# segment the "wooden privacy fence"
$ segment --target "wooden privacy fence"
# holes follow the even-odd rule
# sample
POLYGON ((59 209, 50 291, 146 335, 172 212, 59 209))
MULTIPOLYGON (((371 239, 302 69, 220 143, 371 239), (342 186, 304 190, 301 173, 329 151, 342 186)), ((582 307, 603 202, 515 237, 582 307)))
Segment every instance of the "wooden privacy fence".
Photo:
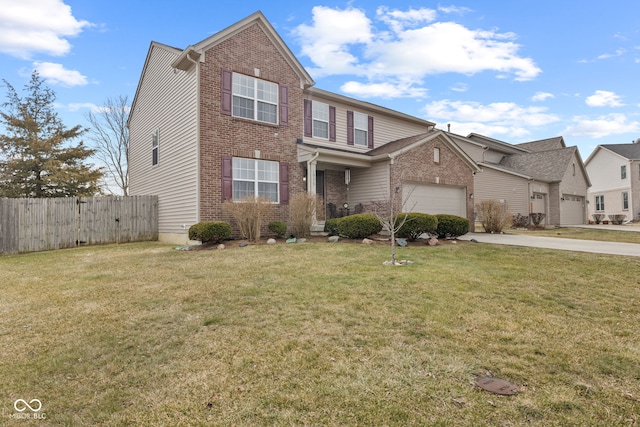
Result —
POLYGON ((158 196, 115 196, 113 197, 88 197, 33 199, 29 198, 15 199, 0 199, 0 253, 17 253, 41 251, 74 247, 81 245, 88 245, 158 240, 158 196))

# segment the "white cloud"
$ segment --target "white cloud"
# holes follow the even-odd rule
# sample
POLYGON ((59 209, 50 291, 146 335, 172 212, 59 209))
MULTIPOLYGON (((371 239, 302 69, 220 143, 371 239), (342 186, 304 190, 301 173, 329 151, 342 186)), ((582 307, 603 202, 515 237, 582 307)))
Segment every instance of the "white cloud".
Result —
POLYGON ((65 87, 78 86, 82 86, 87 84, 87 77, 75 70, 71 70, 65 69, 63 65, 49 62, 34 62, 34 67, 45 81, 51 84, 65 86, 65 87))
POLYGON ((601 90, 597 90, 594 94, 586 98, 586 104, 591 107, 618 107, 624 105, 620 100, 620 96, 613 92, 601 90))
POLYGON ((350 74, 365 77, 374 84, 383 84, 389 80, 410 81, 415 85, 422 84, 423 79, 429 75, 451 73, 470 75, 486 71, 493 71, 500 77, 510 76, 517 80, 533 80, 541 71, 532 59, 519 55, 520 45, 515 42, 516 37, 513 33, 470 29, 454 22, 436 22, 437 11, 430 9, 409 9, 404 11, 382 7, 376 11, 381 28, 376 27, 362 10, 350 7, 343 10, 318 6, 313 8, 313 21, 311 25, 300 25, 293 31, 302 46, 302 55, 307 56, 316 67, 308 69, 312 75, 319 76, 342 74, 350 74))
POLYGON ((44 53, 55 56, 61 56, 67 54, 71 47, 67 38, 77 36, 84 28, 93 25, 87 21, 77 20, 72 14, 71 7, 67 5, 61 0, 0 0, 0 52, 24 59, 30 59, 34 53, 44 53))
POLYGON ((89 110, 95 113, 99 113, 99 112, 103 111, 103 108, 93 103, 71 103, 66 106, 66 107, 69 111, 74 112, 76 112, 82 110, 89 110))
POLYGON ((572 119, 574 123, 565 129, 562 134, 568 136, 598 138, 629 133, 637 135, 640 131, 640 122, 636 121, 631 121, 625 114, 615 113, 595 118, 581 116, 577 116, 572 119))
POLYGON ((532 101, 537 102, 544 101, 548 99, 551 99, 555 97, 552 93, 544 92, 538 92, 532 97, 532 101))
POLYGON ((468 89, 468 85, 465 83, 455 83, 457 84, 453 85, 450 89, 455 92, 466 92, 468 89))
POLYGON ((513 137, 523 137, 530 134, 530 128, 541 127, 560 120, 558 116, 546 112, 546 107, 524 107, 510 102, 494 103, 485 105, 475 102, 466 102, 443 100, 429 103, 425 107, 426 119, 436 121, 440 119, 452 124, 452 131, 464 135, 473 132, 489 136, 502 135, 513 137), (454 122, 456 130, 453 129, 454 122))
POLYGON ((426 96, 428 91, 424 88, 414 86, 409 83, 396 83, 386 82, 366 84, 354 81, 349 81, 341 86, 340 90, 347 94, 364 98, 378 97, 383 98, 399 98, 403 97, 416 98, 421 98, 426 96))

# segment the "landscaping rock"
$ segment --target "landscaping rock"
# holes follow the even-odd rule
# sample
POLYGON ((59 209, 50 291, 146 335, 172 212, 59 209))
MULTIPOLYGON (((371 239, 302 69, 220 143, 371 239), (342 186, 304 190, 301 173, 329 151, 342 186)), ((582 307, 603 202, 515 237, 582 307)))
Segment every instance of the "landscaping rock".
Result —
POLYGON ((301 238, 297 240, 297 243, 303 243, 307 242, 307 239, 305 238, 301 238))
POLYGON ((225 245, 221 243, 222 244, 218 244, 217 248, 218 250, 222 250, 225 249, 225 245))
POLYGON ((431 237, 427 242, 428 245, 431 246, 435 246, 439 243, 437 238, 435 237, 431 237))
POLYGON ((403 247, 407 246, 407 240, 404 238, 396 238, 396 244, 397 242, 398 246, 403 247))
POLYGON ((368 245, 372 245, 374 243, 373 240, 366 238, 364 238, 362 242, 364 244, 368 245))
POLYGON ((239 246, 241 247, 245 247, 249 245, 248 242, 244 241, 240 243, 239 246))
POLYGON ((292 236, 286 240, 286 242, 287 244, 292 243, 296 243, 297 239, 293 236, 292 236))
POLYGON ((267 240, 267 244, 270 245, 275 245, 277 243, 275 239, 271 238, 267 240))
POLYGON ((331 243, 337 243, 339 240, 339 236, 331 236, 328 238, 328 242, 331 243))

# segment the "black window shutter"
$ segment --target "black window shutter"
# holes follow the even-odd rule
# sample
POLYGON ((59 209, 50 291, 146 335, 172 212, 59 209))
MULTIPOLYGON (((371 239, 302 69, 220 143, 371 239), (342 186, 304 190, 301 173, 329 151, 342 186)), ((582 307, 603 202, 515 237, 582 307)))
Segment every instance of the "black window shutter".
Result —
POLYGON ((232 115, 232 73, 230 70, 222 69, 221 72, 221 113, 225 115, 232 115))
POLYGON ((304 137, 312 137, 312 101, 305 98, 304 103, 304 137))
POLYGON ((354 145, 354 115, 353 111, 347 111, 347 144, 350 145, 354 145))
POLYGON ((329 140, 335 142, 336 140, 336 107, 334 106, 329 106, 329 140))
POLYGON ((279 105, 280 111, 279 124, 282 126, 289 126, 288 118, 289 114, 288 113, 289 109, 288 94, 288 85, 279 85, 279 105))
POLYGON ((221 181, 222 189, 222 201, 232 200, 233 196, 233 181, 232 172, 233 168, 232 163, 232 156, 222 156, 222 177, 221 181))
POLYGON ((282 162, 279 164, 280 172, 279 176, 280 184, 280 204, 286 205, 289 204, 289 167, 288 163, 282 162))
POLYGON ((372 149, 373 147, 374 149, 374 119, 372 116, 368 116, 368 148, 372 149))

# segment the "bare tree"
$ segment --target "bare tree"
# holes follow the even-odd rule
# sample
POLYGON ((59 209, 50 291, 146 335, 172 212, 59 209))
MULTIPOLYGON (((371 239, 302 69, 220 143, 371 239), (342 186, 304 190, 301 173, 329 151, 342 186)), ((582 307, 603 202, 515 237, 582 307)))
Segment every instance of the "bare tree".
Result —
MULTIPOLYGON (((128 173, 129 141, 129 132, 127 124, 130 108, 128 104, 128 97, 122 95, 115 98, 108 98, 97 112, 88 112, 87 119, 91 125, 89 139, 93 141, 96 152, 95 157, 104 164, 107 177, 119 190, 125 196, 129 194, 128 173)), ((108 184, 106 190, 114 194, 114 187, 108 184)))

